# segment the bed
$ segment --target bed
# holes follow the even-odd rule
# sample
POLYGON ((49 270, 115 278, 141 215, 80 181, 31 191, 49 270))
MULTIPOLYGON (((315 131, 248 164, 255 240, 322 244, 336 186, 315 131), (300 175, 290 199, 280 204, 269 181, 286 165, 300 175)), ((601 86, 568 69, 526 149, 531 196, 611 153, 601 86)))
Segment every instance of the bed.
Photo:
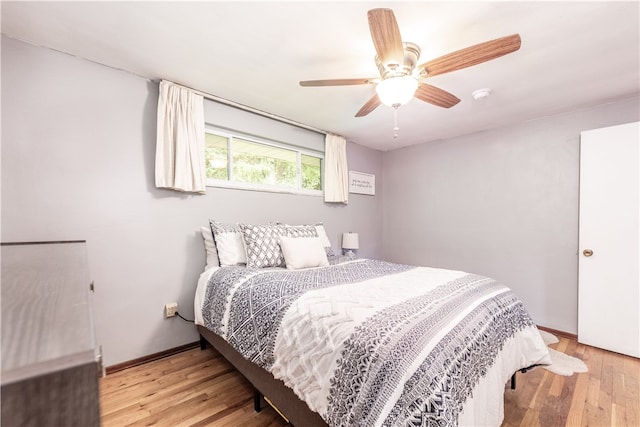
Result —
MULTIPOLYGON (((503 417, 503 395, 506 382, 517 370, 550 362, 547 349, 534 323, 517 297, 510 289, 490 278, 458 271, 405 265, 376 260, 327 255, 321 257, 317 242, 325 245, 327 241, 309 231, 308 237, 281 226, 275 239, 280 244, 281 258, 263 265, 252 261, 251 238, 235 242, 237 255, 245 251, 245 263, 230 264, 220 258, 219 266, 210 266, 199 278, 194 304, 196 321, 203 342, 209 342, 221 353, 295 426, 500 425, 503 417), (318 261, 309 264, 311 241, 318 261), (286 256, 294 242, 294 255, 286 256), (284 236, 292 238, 286 245, 284 236)), ((222 233, 212 233, 216 244, 225 241, 222 233)), ((219 245, 217 254, 222 255, 225 245, 219 245)), ((233 227, 227 227, 225 233, 234 234, 233 227)), ((266 241, 259 237, 261 247, 266 241)))

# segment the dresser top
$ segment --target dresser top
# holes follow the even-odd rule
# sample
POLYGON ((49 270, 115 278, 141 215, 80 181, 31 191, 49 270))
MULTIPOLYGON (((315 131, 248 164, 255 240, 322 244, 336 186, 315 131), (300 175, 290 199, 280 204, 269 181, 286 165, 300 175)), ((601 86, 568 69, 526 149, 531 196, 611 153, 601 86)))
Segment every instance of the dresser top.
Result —
POLYGON ((90 280, 87 262, 86 242, 81 241, 68 242, 1 243, 1 350, 2 384, 85 363, 95 360, 96 348, 90 298, 90 280))

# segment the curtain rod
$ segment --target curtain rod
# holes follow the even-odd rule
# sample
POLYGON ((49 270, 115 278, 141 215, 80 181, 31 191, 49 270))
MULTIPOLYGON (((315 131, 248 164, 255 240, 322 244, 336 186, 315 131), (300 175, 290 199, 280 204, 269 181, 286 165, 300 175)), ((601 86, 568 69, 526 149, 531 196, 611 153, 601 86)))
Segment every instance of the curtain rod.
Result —
POLYGON ((275 120, 298 127, 322 134, 330 134, 329 132, 310 126, 270 113, 247 106, 230 100, 206 93, 178 83, 167 81, 175 85, 189 90, 202 96, 207 99, 237 108, 246 111, 253 113, 275 120))

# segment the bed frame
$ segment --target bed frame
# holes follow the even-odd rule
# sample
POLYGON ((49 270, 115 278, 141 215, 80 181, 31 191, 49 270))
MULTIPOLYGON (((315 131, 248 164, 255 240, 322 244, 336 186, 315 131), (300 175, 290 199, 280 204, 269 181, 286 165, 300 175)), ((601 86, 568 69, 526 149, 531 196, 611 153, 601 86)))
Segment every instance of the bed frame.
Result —
POLYGON ((265 397, 266 401, 284 418, 294 426, 317 427, 329 427, 318 413, 311 411, 307 405, 295 395, 292 389, 288 387, 280 380, 276 380, 271 373, 246 359, 221 337, 202 326, 197 326, 200 336, 200 343, 201 349, 205 349, 208 343, 228 360, 254 387, 254 408, 259 412, 261 408, 261 397, 265 397))
MULTIPOLYGON (((258 413, 261 409, 261 398, 264 397, 265 401, 273 407, 283 418, 294 426, 317 427, 329 427, 319 414, 313 411, 288 387, 280 380, 275 379, 272 374, 255 364, 247 360, 220 336, 198 324, 197 328, 200 334, 200 349, 205 350, 208 343, 235 367, 254 387, 254 408, 258 413)), ((516 388, 516 371, 511 378, 511 390, 516 388)), ((536 365, 518 370, 524 373, 536 366, 536 365)))

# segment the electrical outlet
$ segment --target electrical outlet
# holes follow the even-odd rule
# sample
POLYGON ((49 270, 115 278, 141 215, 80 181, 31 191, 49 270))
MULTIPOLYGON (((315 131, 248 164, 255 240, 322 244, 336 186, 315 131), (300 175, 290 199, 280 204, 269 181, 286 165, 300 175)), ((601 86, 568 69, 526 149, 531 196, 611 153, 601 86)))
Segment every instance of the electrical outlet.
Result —
POLYGON ((165 306, 165 310, 166 316, 167 318, 175 316, 178 310, 178 306, 177 302, 173 302, 171 303, 167 303, 165 306))

